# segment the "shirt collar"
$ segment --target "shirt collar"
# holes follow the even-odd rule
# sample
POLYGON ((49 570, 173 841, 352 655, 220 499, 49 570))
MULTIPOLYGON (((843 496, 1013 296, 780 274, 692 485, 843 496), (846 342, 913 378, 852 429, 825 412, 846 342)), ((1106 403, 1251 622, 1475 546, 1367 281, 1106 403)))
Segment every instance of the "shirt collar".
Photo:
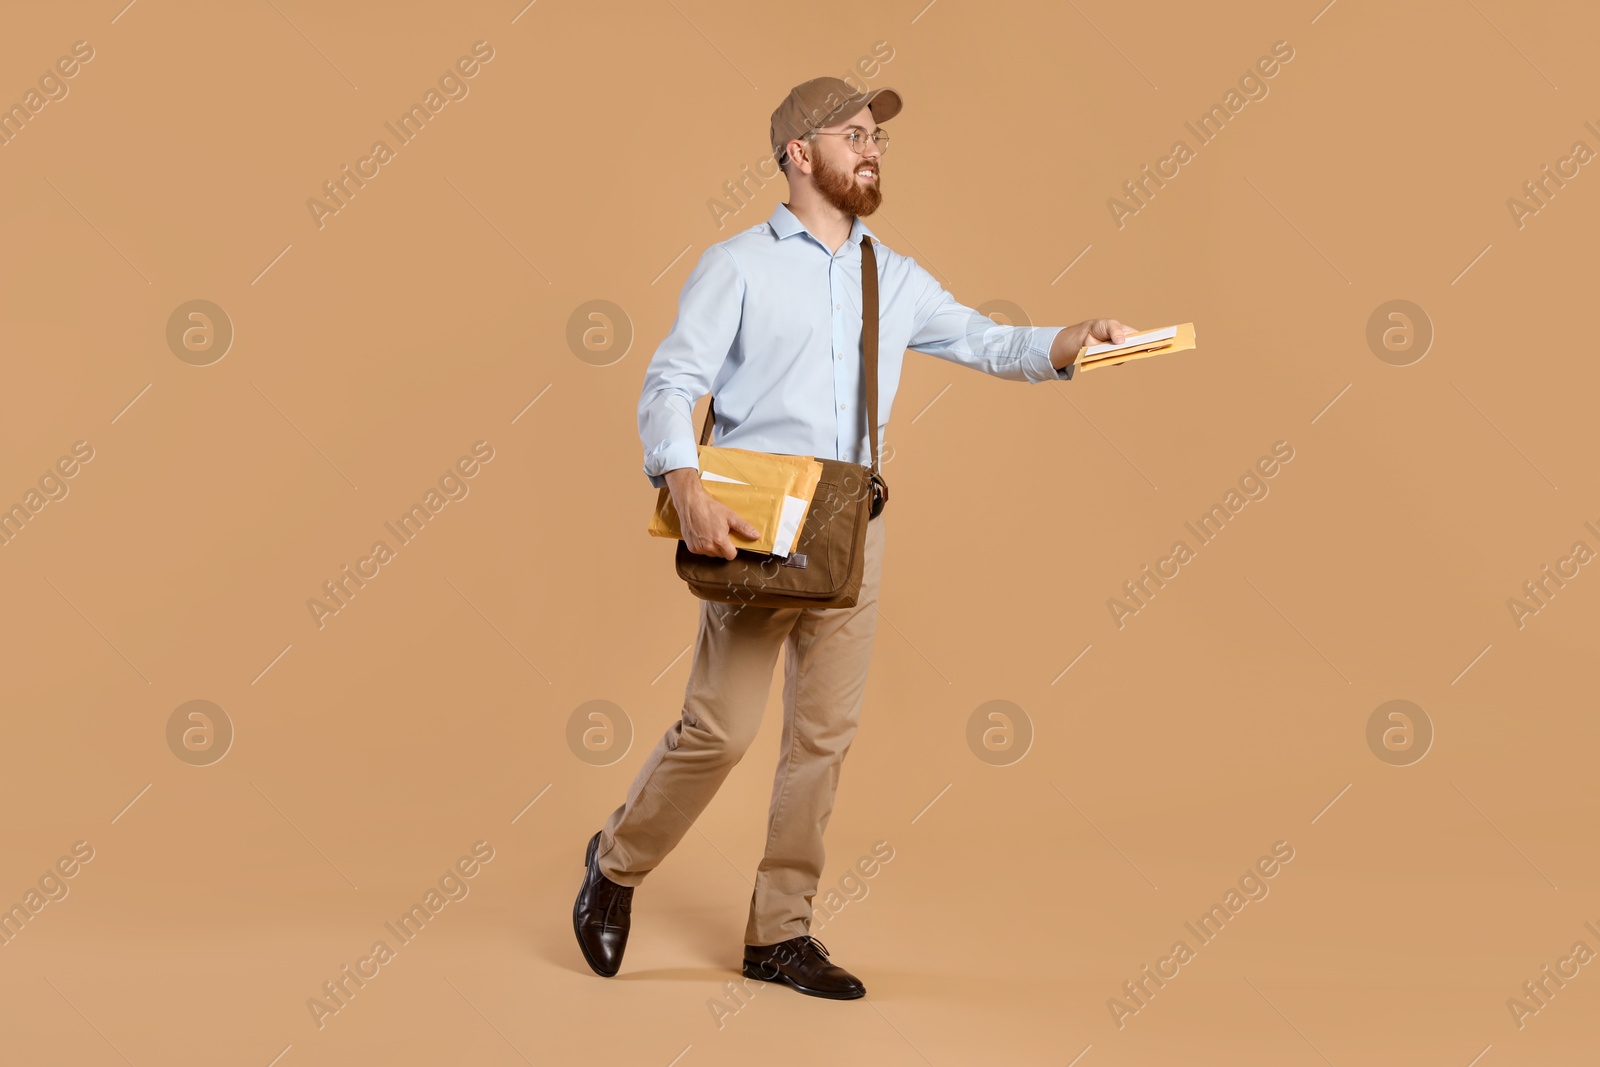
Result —
MULTIPOLYGON (((799 232, 811 233, 785 203, 778 202, 769 220, 769 224, 777 238, 781 240, 799 232)), ((859 247, 862 235, 872 236, 875 245, 880 243, 878 237, 863 221, 860 217, 856 215, 853 219, 849 237, 846 243, 852 246, 859 247)), ((814 240, 820 240, 811 234, 814 240)))

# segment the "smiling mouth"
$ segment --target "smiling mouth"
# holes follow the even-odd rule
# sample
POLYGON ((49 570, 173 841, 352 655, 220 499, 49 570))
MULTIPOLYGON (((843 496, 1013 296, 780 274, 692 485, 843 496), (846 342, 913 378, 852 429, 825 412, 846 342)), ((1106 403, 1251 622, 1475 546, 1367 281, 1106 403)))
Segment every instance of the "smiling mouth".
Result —
POLYGON ((863 168, 857 171, 857 177, 875 181, 877 177, 877 172, 875 168, 863 168))

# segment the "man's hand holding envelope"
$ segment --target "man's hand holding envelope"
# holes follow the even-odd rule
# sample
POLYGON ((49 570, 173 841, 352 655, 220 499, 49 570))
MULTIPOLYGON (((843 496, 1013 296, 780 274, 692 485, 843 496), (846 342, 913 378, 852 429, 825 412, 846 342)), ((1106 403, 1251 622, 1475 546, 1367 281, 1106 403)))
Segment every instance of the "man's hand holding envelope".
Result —
POLYGON ((1097 319, 1064 328, 1055 337, 1050 354, 1052 365, 1059 370, 1074 363, 1080 371, 1121 364, 1134 359, 1195 349, 1195 337, 1193 323, 1187 323, 1144 332, 1113 319, 1097 319))
POLYGON ((671 494, 672 503, 677 512, 682 538, 691 552, 734 560, 737 547, 731 539, 730 533, 752 542, 760 536, 760 531, 728 506, 712 498, 702 483, 700 471, 690 466, 667 471, 664 476, 671 494))
POLYGON ((666 482, 647 530, 651 535, 682 539, 690 552, 733 559, 739 548, 787 559, 797 542, 823 469, 815 458, 716 446, 698 445, 699 469, 678 468, 665 473, 666 482))

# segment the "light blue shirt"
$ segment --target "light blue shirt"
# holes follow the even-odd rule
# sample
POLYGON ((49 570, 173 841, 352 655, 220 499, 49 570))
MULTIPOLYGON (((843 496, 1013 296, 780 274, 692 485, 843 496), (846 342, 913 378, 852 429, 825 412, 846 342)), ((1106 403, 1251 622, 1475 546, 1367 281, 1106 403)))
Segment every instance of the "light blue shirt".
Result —
POLYGON ((1073 366, 1057 372, 1048 356, 1059 327, 1003 325, 960 303, 921 265, 884 244, 857 216, 847 241, 833 253, 783 204, 778 204, 769 219, 704 250, 680 293, 677 317, 646 368, 637 420, 645 454, 643 469, 653 487, 665 486, 664 471, 684 467, 699 469, 694 404, 709 391, 716 402, 711 444, 769 452, 871 463, 862 379, 861 235, 872 235, 879 276, 879 449, 894 405, 905 349, 922 352, 1004 379, 1033 383, 1071 379, 1073 366))

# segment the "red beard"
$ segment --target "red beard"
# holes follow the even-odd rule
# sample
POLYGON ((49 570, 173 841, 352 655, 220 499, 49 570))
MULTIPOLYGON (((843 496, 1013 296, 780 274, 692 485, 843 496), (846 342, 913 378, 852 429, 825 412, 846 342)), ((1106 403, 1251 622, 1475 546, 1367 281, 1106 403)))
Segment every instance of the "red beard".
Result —
POLYGON ((877 173, 874 181, 864 182, 857 177, 855 171, 866 162, 862 157, 857 157, 849 170, 834 167, 819 156, 816 161, 813 174, 817 187, 828 202, 846 214, 854 216, 869 216, 878 208, 882 200, 882 173, 880 164, 874 164, 877 173))

